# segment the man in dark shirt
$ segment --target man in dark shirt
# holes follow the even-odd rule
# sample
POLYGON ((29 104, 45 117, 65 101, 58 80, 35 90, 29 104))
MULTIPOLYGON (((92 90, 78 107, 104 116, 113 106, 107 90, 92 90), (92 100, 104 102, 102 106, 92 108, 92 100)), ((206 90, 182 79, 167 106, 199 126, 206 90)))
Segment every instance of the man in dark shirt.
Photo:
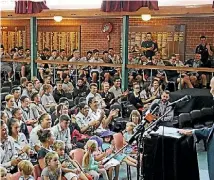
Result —
POLYGON ((141 101, 140 94, 140 86, 137 82, 136 84, 133 84, 133 93, 130 94, 129 99, 130 103, 135 106, 135 108, 139 109, 142 108, 143 108, 143 102, 141 101))
MULTIPOLYGON (((48 48, 44 48, 43 51, 43 52, 40 56, 41 60, 49 60, 50 56, 49 54, 50 52, 48 48)), ((42 68, 46 69, 49 68, 48 64, 44 64, 44 67, 42 68)))
POLYGON ((110 86, 108 82, 105 82, 103 85, 103 92, 101 93, 100 94, 104 101, 105 101, 106 107, 107 109, 111 107, 110 106, 115 102, 115 97, 113 93, 111 92, 109 92, 109 90, 110 86))
POLYGON ((74 87, 73 96, 74 98, 79 97, 86 97, 89 92, 89 90, 87 86, 85 85, 84 84, 84 80, 82 78, 78 78, 77 84, 75 88, 74 87))
MULTIPOLYGON (((187 73, 189 74, 192 84, 197 87, 200 83, 205 89, 207 86, 207 78, 205 73, 203 72, 191 72, 187 73)), ((186 66, 196 68, 203 67, 203 62, 201 60, 201 54, 197 53, 195 53, 195 55, 194 59, 191 59, 185 62, 185 64, 186 66)))
POLYGON ((196 48, 196 51, 194 52, 201 54, 201 60, 203 64, 204 67, 210 67, 211 65, 210 61, 208 61, 209 57, 213 55, 213 52, 211 46, 207 43, 206 38, 205 36, 201 36, 200 38, 201 42, 196 48))
POLYGON ((64 90, 62 88, 62 83, 63 82, 59 81, 55 84, 57 84, 57 86, 55 90, 53 92, 53 96, 56 102, 58 103, 60 98, 65 97, 66 97, 64 90))
POLYGON ((152 60, 152 56, 154 56, 155 51, 154 53, 155 44, 152 40, 152 35, 149 31, 146 36, 146 38, 147 40, 142 42, 141 46, 144 53, 146 57, 150 59, 151 60, 152 60))

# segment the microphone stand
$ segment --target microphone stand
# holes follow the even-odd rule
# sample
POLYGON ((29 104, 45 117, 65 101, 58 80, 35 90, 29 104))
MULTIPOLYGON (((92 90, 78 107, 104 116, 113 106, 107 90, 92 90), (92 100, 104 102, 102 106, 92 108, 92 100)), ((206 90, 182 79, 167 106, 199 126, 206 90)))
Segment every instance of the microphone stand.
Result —
MULTIPOLYGON (((127 147, 127 146, 132 144, 133 142, 133 141, 137 140, 138 151, 138 155, 137 157, 138 161, 137 166, 137 180, 139 180, 139 178, 143 178, 142 174, 140 174, 140 151, 141 145, 144 140, 144 138, 145 134, 149 134, 150 132, 154 130, 155 131, 157 130, 161 122, 163 122, 164 117, 171 111, 173 110, 174 106, 170 109, 167 111, 160 117, 155 121, 152 123, 145 129, 145 123, 139 124, 136 129, 136 131, 132 136, 129 141, 127 145, 124 146, 120 149, 112 156, 102 163, 104 164, 104 165, 112 159, 127 147)), ((142 154, 144 154, 144 144, 142 147, 143 151, 142 154)))

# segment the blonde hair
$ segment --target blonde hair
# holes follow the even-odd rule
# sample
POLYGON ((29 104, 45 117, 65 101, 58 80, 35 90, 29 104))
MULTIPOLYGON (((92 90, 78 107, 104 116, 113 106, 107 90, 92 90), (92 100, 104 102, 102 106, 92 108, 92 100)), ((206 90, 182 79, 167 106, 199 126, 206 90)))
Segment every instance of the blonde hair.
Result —
POLYGON ((5 101, 9 101, 10 99, 14 98, 14 96, 10 94, 9 93, 6 97, 5 95, 5 101))
POLYGON ((65 143, 64 142, 60 140, 56 140, 53 145, 53 147, 54 151, 55 151, 61 148, 65 147, 65 143))
POLYGON ((87 150, 83 157, 83 166, 86 168, 88 168, 90 159, 91 152, 92 153, 96 150, 98 146, 96 141, 94 140, 88 140, 85 146, 86 151, 87 150))
POLYGON ((132 121, 132 116, 134 115, 139 117, 139 122, 141 118, 141 116, 138 110, 132 110, 132 111, 130 115, 130 119, 129 117, 130 121, 132 121))
POLYGON ((7 175, 7 171, 4 167, 0 167, 0 177, 8 176, 7 175))
POLYGON ((29 161, 27 160, 21 160, 23 161, 19 162, 18 166, 19 170, 23 172, 24 175, 32 175, 34 168, 33 164, 29 161))
POLYGON ((126 126, 130 126, 134 129, 136 126, 136 124, 132 122, 128 122, 126 125, 126 126))
POLYGON ((58 157, 58 154, 57 153, 53 151, 54 152, 48 152, 45 157, 45 162, 46 166, 49 166, 49 162, 55 157, 58 157))

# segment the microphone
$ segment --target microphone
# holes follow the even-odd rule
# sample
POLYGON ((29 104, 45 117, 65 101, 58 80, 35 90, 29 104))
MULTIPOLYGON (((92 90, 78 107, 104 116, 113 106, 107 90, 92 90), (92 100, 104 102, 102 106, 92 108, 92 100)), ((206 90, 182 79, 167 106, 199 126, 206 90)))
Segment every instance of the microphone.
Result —
POLYGON ((185 95, 185 96, 173 102, 168 104, 167 107, 176 105, 176 104, 181 102, 184 101, 189 101, 192 97, 189 95, 185 95))

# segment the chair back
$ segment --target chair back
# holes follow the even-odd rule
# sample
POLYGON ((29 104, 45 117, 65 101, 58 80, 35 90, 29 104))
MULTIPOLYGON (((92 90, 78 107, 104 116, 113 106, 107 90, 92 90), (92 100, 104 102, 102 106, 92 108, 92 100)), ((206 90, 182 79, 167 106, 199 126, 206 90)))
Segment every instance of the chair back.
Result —
POLYGON ((1 102, 5 101, 5 97, 10 93, 7 92, 3 92, 5 93, 0 93, 1 97, 1 102))
POLYGON ((192 121, 193 125, 195 123, 199 123, 201 120, 202 114, 200 110, 192 110, 190 113, 190 114, 192 121))
POLYGON ((192 121, 191 117, 189 113, 181 113, 179 116, 179 128, 192 127, 192 121))
POLYGON ((39 165, 38 164, 34 166, 34 176, 35 180, 38 180, 41 176, 42 171, 39 165))
POLYGON ((122 133, 115 133, 113 136, 113 138, 115 145, 116 150, 118 150, 122 148, 123 146, 123 137, 122 133))
POLYGON ((1 93, 6 93, 4 92, 10 93, 11 89, 11 87, 7 86, 3 86, 1 89, 1 93))
POLYGON ((11 180, 19 180, 19 179, 21 175, 21 173, 19 172, 15 172, 17 173, 12 174, 10 177, 11 180))
POLYGON ((85 152, 83 149, 78 148, 73 150, 70 152, 70 154, 73 158, 75 160, 79 163, 80 166, 82 166, 83 157, 85 152))

